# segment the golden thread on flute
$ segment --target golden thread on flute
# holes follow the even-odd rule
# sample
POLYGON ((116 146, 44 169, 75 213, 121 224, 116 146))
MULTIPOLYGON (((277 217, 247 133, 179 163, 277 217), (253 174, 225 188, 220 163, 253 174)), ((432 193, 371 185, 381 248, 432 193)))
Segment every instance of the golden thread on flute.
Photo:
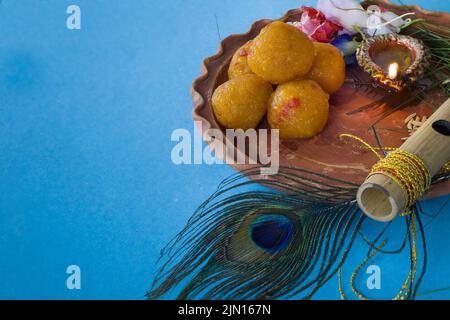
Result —
MULTIPOLYGON (((388 147, 381 149, 384 151, 392 151, 387 157, 383 157, 379 152, 380 148, 374 147, 364 140, 359 137, 349 134, 341 134, 340 136, 341 140, 348 138, 359 142, 362 145, 352 145, 364 150, 370 150, 381 160, 374 165, 369 175, 370 176, 381 173, 388 176, 396 182, 405 192, 408 196, 408 208, 412 206, 421 198, 431 185, 432 177, 425 163, 416 155, 397 148, 388 147)), ((446 163, 443 169, 447 172, 450 170, 450 163, 446 163)))
POLYGON ((400 149, 398 149, 387 156, 386 158, 382 159, 376 164, 373 167, 369 177, 375 174, 381 173, 386 175, 393 179, 406 193, 408 196, 408 202, 407 207, 410 207, 416 203, 424 194, 426 190, 430 187, 432 178, 425 164, 418 156, 400 149))

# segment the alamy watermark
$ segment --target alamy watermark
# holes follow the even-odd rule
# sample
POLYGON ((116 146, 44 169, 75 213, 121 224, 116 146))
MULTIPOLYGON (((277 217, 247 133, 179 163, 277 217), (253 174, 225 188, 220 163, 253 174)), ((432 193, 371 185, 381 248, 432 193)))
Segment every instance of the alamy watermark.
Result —
POLYGON ((240 165, 262 165, 261 170, 261 175, 274 175, 278 173, 279 167, 279 130, 257 129, 250 129, 245 131, 240 129, 236 130, 229 129, 225 130, 225 134, 219 129, 212 129, 202 130, 202 122, 196 121, 195 123, 199 132, 203 132, 203 135, 196 134, 192 135, 190 130, 184 129, 178 129, 174 130, 171 136, 171 142, 178 142, 173 148, 171 154, 172 162, 177 165, 203 164, 212 165, 217 164, 240 165), (209 147, 203 148, 203 140, 207 142, 209 147))
POLYGON ((366 285, 369 290, 380 290, 381 288, 381 268, 377 265, 371 265, 367 268, 366 273, 370 275, 367 279, 366 285))
POLYGON ((67 267, 66 272, 69 276, 67 278, 66 282, 66 286, 68 290, 81 290, 81 270, 79 266, 77 265, 71 265, 67 267))
POLYGON ((67 7, 66 12, 69 15, 66 21, 66 25, 67 29, 72 30, 80 30, 81 28, 81 10, 79 6, 75 5, 71 5, 67 7))

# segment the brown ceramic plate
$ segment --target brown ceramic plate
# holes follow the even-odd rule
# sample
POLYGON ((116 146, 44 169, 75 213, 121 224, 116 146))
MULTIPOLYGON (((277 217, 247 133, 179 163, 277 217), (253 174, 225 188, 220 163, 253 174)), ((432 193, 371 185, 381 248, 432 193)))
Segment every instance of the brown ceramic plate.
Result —
MULTIPOLYGON (((301 168, 334 178, 359 184, 363 182, 377 159, 371 152, 364 151, 342 142, 339 137, 342 133, 357 135, 375 146, 380 144, 387 147, 399 147, 403 143, 402 138, 407 137, 408 133, 403 120, 412 113, 422 116, 430 116, 447 98, 438 91, 429 94, 425 102, 412 102, 405 108, 392 112, 389 116, 385 116, 397 102, 406 100, 411 93, 407 90, 395 96, 387 95, 386 91, 368 86, 354 84, 370 81, 365 73, 358 67, 347 67, 347 80, 342 89, 330 98, 330 120, 324 131, 313 139, 281 141, 280 150, 280 166, 301 168), (366 106, 363 110, 359 109, 366 106)), ((254 23, 249 31, 245 34, 230 36, 222 41, 217 54, 204 60, 202 68, 202 75, 193 82, 191 92, 193 99, 193 118, 202 124, 202 131, 212 128, 222 129, 215 119, 212 109, 211 100, 214 89, 227 80, 227 71, 232 56, 240 46, 257 36, 262 28, 272 20, 261 20, 254 23)), ((392 5, 389 1, 379 0, 370 3, 377 3, 397 13, 416 11, 417 16, 436 24, 443 24, 450 27, 450 14, 426 11, 416 6, 403 7, 392 5)), ((450 180, 436 185, 428 191, 427 198, 450 194, 450 180)), ((286 13, 280 20, 287 22, 298 20, 302 13, 297 9, 286 13)), ((251 168, 253 165, 232 165, 238 171, 251 168)), ((268 128, 265 120, 259 128, 268 128)))

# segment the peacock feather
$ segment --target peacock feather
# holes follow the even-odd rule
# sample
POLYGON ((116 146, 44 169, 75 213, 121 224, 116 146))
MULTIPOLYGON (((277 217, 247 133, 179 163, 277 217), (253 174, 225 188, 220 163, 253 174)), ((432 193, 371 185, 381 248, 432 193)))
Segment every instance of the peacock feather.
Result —
MULTIPOLYGON (((391 224, 387 224, 375 239, 371 240, 363 233, 361 227, 364 221, 368 221, 358 208, 355 199, 357 185, 297 168, 280 168, 277 177, 259 178, 260 168, 254 168, 234 175, 224 180, 217 189, 197 210, 184 228, 162 251, 160 261, 161 267, 147 296, 151 299, 163 298, 167 293, 176 294, 178 299, 279 299, 298 298, 309 299, 328 281, 338 273, 341 297, 346 299, 341 281, 341 269, 358 235, 370 246, 367 258, 354 272, 351 279, 351 289, 358 298, 367 299, 356 288, 355 279, 362 266, 377 254, 396 254, 408 247, 411 262, 408 276, 403 287, 393 299, 414 299, 426 269, 426 245, 421 216, 426 215, 418 203, 405 217, 406 226, 404 240, 399 249, 385 250, 386 240, 379 244, 391 224), (418 268, 418 236, 423 248, 420 254, 422 266, 418 268), (254 188, 260 184, 273 189, 254 188)), ((438 183, 444 178, 441 174, 433 183, 438 183)))
POLYGON ((263 299, 286 298, 302 293, 307 299, 335 274, 349 252, 364 217, 358 210, 354 197, 357 188, 354 184, 332 179, 299 169, 281 168, 277 179, 251 180, 246 178, 258 175, 260 169, 253 169, 231 177, 222 182, 217 191, 198 209, 182 231, 162 252, 163 265, 155 280, 152 289, 147 295, 151 299, 162 297, 170 290, 181 284, 182 288, 177 299, 263 299), (244 191, 247 187, 258 183, 277 188, 280 192, 263 190, 255 191, 244 191))

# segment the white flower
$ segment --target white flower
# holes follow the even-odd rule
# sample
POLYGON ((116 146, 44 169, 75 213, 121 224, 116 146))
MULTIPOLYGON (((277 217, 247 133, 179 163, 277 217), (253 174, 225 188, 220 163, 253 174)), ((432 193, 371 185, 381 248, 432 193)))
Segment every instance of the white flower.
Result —
POLYGON ((356 33, 358 28, 371 36, 395 33, 400 33, 401 27, 408 21, 391 12, 383 10, 378 6, 374 5, 368 7, 366 12, 359 2, 354 0, 318 0, 317 8, 322 11, 328 20, 335 22, 343 26, 345 30, 342 32, 352 35, 356 33))
POLYGON ((389 11, 382 12, 381 8, 374 5, 369 7, 367 11, 369 16, 367 22, 365 32, 371 36, 377 35, 381 35, 395 33, 400 33, 401 27, 407 22, 397 15, 389 11))
POLYGON ((360 3, 354 0, 319 0, 317 6, 318 9, 323 12, 328 19, 337 23, 344 27, 346 33, 353 34, 357 33, 354 28, 355 25, 362 28, 366 27, 368 18, 368 14, 367 13, 360 4, 360 3))

